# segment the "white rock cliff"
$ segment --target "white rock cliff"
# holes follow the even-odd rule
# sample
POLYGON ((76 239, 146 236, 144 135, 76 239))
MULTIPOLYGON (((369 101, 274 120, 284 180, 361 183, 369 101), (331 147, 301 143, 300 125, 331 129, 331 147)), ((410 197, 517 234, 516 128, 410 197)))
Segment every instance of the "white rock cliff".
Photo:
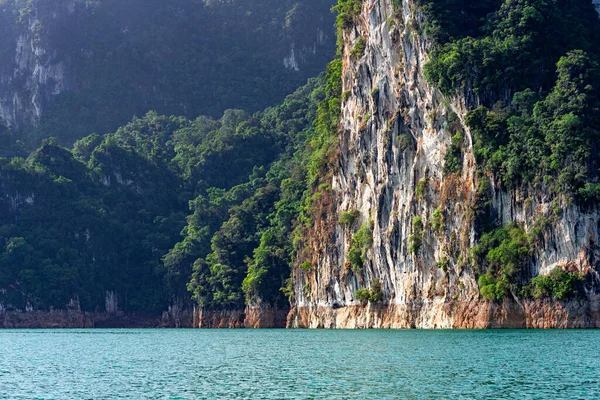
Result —
MULTIPOLYGON (((37 122, 52 98, 64 91, 74 89, 74 81, 68 65, 68 60, 60 59, 54 50, 49 49, 46 43, 47 39, 38 19, 35 7, 32 13, 24 17, 15 27, 18 32, 17 38, 14 44, 14 60, 3 60, 2 64, 4 69, 0 75, 0 119, 4 120, 8 125, 16 127, 37 122)), ((53 18, 58 19, 73 12, 75 6, 72 1, 57 3, 53 18)))
MULTIPOLYGON (((312 267, 309 271, 297 267, 294 272, 294 301, 287 321, 289 327, 376 328, 592 327, 600 325, 600 299, 594 288, 597 274, 593 268, 600 255, 598 250, 600 213, 571 206, 563 209, 537 247, 527 275, 531 277, 547 273, 557 266, 575 268, 582 273, 589 272, 585 299, 568 301, 528 300, 513 296, 501 302, 490 302, 480 297, 476 274, 468 262, 469 251, 477 242, 472 206, 476 200, 478 183, 470 131, 464 122, 467 106, 474 101, 468 94, 447 100, 424 80, 423 67, 428 58, 431 44, 422 32, 423 16, 412 1, 404 0, 401 12, 395 13, 390 0, 366 0, 353 28, 343 33, 343 89, 345 93, 340 124, 338 162, 331 181, 331 211, 328 220, 316 226, 309 251, 312 267), (373 228, 373 244, 365 255, 365 267, 354 273, 346 266, 352 235, 360 225, 370 221, 373 228), (465 136, 462 174, 443 175, 444 156, 451 144, 451 128, 462 130, 465 136), (356 289, 371 288, 380 281, 384 297, 384 303, 363 305, 355 297, 356 289), (421 249, 414 254, 409 251, 409 236, 413 233, 415 216, 421 218, 424 228, 421 249), (336 215, 349 210, 360 210, 360 218, 351 228, 338 223, 336 215), (440 209, 444 228, 436 233, 431 224, 436 209, 440 209), (359 39, 366 44, 364 54, 357 58, 351 52, 359 39), (454 112, 459 118, 453 127, 448 121, 454 112)), ((537 215, 552 215, 553 201, 543 193, 509 193, 496 188, 492 180, 494 212, 502 225, 518 220, 529 232, 537 215)))

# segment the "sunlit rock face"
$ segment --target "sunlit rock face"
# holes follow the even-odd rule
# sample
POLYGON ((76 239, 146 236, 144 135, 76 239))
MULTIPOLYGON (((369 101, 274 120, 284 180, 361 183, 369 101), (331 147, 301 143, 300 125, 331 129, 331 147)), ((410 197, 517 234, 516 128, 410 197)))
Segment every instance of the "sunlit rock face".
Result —
MULTIPOLYGON (((596 288, 600 214, 595 210, 582 210, 575 206, 565 206, 537 245, 529 268, 521 273, 522 282, 558 267, 587 273, 586 298, 572 301, 528 300, 513 295, 501 302, 490 302, 480 296, 476 272, 469 260, 470 249, 477 243, 473 208, 477 195, 478 182, 470 132, 464 121, 467 107, 473 103, 471 92, 448 100, 425 81, 423 72, 431 47, 428 37, 422 33, 423 16, 412 1, 403 0, 401 12, 395 13, 390 0, 366 0, 354 27, 343 34, 343 89, 345 93, 340 124, 338 162, 331 181, 331 208, 327 221, 313 225, 328 228, 314 230, 308 251, 312 268, 294 270, 294 303, 288 318, 289 327, 380 328, 586 327, 599 325, 599 298, 596 288), (362 224, 372 225, 373 243, 366 252, 364 267, 356 273, 349 268, 348 254, 353 235, 362 224), (444 157, 450 147, 452 131, 465 134, 462 173, 443 175, 444 157), (356 290, 372 288, 379 281, 384 298, 382 303, 364 305, 356 299, 356 290), (360 216, 350 228, 336 221, 340 213, 351 210, 360 210, 360 216), (411 237, 418 219, 422 225, 422 243, 417 251, 411 251, 411 237), (356 58, 351 52, 361 37, 366 46, 363 54, 356 58), (440 220, 443 228, 433 229, 440 220)), ((492 179, 492 211, 501 226, 517 220, 528 233, 538 215, 551 215, 554 201, 548 193, 503 192, 492 179)))

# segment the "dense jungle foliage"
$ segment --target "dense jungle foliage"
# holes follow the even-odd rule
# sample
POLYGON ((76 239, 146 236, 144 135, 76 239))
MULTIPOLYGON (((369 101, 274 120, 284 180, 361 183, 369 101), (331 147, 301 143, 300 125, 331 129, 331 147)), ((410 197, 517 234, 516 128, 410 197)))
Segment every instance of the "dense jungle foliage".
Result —
POLYGON ((480 168, 493 172, 499 183, 506 188, 533 188, 562 196, 568 201, 590 202, 600 200, 598 143, 600 136, 599 104, 600 74, 598 63, 600 36, 600 22, 591 0, 512 0, 479 2, 474 6, 458 1, 419 1, 430 19, 427 29, 437 41, 437 46, 426 68, 427 78, 447 95, 465 93, 472 109, 466 120, 473 133, 475 154, 480 168))
POLYGON ((286 301, 281 289, 288 275, 292 249, 290 237, 294 219, 306 186, 306 169, 304 165, 304 143, 312 137, 317 104, 323 96, 319 80, 313 80, 278 106, 253 115, 237 110, 227 110, 219 120, 203 117, 192 120, 181 117, 165 117, 152 112, 105 136, 91 135, 78 141, 71 151, 49 140, 26 158, 1 159, 0 178, 4 195, 0 200, 0 282, 2 303, 22 310, 28 305, 39 309, 62 308, 76 296, 85 310, 103 309, 105 292, 117 292, 122 309, 130 311, 160 311, 171 302, 187 303, 190 299, 186 283, 200 303, 213 307, 240 306, 258 296, 272 303, 286 301))
MULTIPOLYGON (((466 121, 471 130, 480 183, 480 201, 475 210, 477 216, 489 219, 479 222, 481 238, 473 253, 474 264, 481 272, 479 283, 482 295, 489 299, 500 300, 529 278, 521 274, 530 262, 536 237, 551 221, 544 217, 534 223, 533 232, 527 234, 517 225, 498 227, 485 206, 490 190, 486 174, 491 173, 499 187, 537 194, 556 201, 555 214, 560 212, 560 205, 578 204, 585 207, 600 201, 600 166, 598 148, 600 141, 600 71, 598 63, 600 52, 600 21, 591 0, 493 0, 476 3, 456 0, 434 1, 418 0, 429 21, 424 31, 436 41, 433 56, 425 68, 427 79, 448 96, 464 95, 470 108, 466 121)), ((576 274, 557 271, 548 278, 536 278, 520 292, 535 297, 544 295, 562 298, 573 293, 578 282, 576 274)))

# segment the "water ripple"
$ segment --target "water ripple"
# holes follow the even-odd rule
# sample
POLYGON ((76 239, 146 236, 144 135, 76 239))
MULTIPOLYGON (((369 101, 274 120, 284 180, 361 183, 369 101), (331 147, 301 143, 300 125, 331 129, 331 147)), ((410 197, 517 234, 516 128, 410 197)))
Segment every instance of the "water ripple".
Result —
POLYGON ((283 399, 583 399, 600 399, 600 350, 597 345, 600 331, 375 331, 221 330, 16 330, 0 332, 0 398, 17 399, 283 399))

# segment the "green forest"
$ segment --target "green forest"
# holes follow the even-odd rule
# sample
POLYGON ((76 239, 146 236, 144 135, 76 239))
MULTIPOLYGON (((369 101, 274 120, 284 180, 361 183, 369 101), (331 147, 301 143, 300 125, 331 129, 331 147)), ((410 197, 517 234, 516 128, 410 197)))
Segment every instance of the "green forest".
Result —
POLYGON ((570 201, 593 202, 600 200, 599 168, 597 143, 600 138, 599 102, 600 78, 598 66, 600 27, 594 5, 588 0, 553 1, 531 0, 515 0, 479 2, 466 12, 455 12, 462 7, 459 1, 420 1, 430 20, 425 32, 430 31, 437 44, 432 59, 425 68, 428 80, 449 96, 459 93, 473 93, 471 109, 466 118, 474 137, 474 148, 479 168, 491 172, 503 186, 511 189, 528 187, 568 197, 570 201))
POLYGON ((28 303, 37 309, 62 308, 76 293, 84 310, 93 310, 103 306, 105 292, 113 291, 121 296, 123 310, 160 311, 170 302, 189 302, 192 294, 204 305, 218 307, 238 307, 257 296, 274 303, 286 301, 281 289, 289 273, 292 250, 289 239, 294 219, 305 188, 304 143, 314 135, 313 121, 318 103, 323 96, 318 79, 314 79, 285 100, 283 104, 252 115, 240 110, 227 110, 219 120, 201 116, 193 121, 182 117, 167 117, 151 112, 105 136, 91 135, 76 142, 71 150, 58 145, 54 139, 47 140, 26 158, 1 159, 0 178, 5 195, 0 202, 0 237, 3 244, 0 254, 0 287, 7 288, 2 296, 5 303, 22 310, 28 303))

